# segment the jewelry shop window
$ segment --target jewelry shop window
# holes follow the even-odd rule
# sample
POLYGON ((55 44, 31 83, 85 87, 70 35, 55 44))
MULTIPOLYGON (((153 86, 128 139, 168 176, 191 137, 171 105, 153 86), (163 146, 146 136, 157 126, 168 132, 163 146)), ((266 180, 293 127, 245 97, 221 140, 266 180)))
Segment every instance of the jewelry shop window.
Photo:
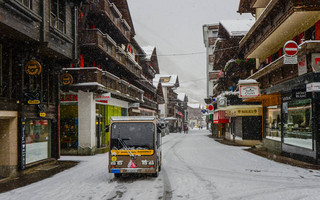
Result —
POLYGON ((280 105, 274 105, 276 106, 271 106, 267 107, 267 111, 266 126, 266 138, 275 140, 280 141, 281 141, 281 110, 280 105))
POLYGON ((283 116, 284 128, 283 132, 284 136, 284 143, 309 149, 313 149, 312 136, 312 99, 305 99, 301 100, 297 100, 283 103, 283 116))

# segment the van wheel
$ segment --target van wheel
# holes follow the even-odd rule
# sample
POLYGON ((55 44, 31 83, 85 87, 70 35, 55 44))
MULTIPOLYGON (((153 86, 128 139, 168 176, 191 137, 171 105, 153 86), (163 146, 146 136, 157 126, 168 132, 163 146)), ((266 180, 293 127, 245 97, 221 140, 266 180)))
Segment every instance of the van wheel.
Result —
POLYGON ((122 174, 120 173, 116 173, 113 175, 117 178, 120 178, 122 174))
POLYGON ((159 168, 158 166, 156 173, 153 173, 152 176, 154 177, 158 177, 159 175, 159 168))

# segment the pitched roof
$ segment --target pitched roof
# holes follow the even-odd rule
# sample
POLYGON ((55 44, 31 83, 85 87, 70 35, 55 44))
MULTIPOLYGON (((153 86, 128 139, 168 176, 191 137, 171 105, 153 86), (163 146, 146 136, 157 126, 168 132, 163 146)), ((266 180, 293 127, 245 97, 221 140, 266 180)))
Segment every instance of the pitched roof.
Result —
POLYGON ((156 74, 154 79, 153 80, 153 84, 156 86, 157 85, 161 78, 169 78, 169 81, 167 82, 163 82, 161 83, 163 87, 179 87, 179 84, 178 75, 166 75, 156 74))
POLYGON ((220 23, 225 30, 227 31, 230 36, 231 37, 242 36, 246 35, 255 22, 254 20, 250 19, 247 19, 243 20, 221 20, 220 23))
POLYGON ((147 60, 151 60, 151 57, 155 48, 155 46, 143 46, 145 47, 140 47, 143 49, 146 54, 146 58, 147 60))

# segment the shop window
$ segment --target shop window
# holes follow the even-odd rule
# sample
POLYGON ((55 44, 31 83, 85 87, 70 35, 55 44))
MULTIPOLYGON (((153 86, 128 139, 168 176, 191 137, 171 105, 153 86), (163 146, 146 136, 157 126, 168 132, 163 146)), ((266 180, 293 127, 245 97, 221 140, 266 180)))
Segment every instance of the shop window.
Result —
POLYGON ((303 100, 297 100, 283 103, 283 118, 284 126, 283 124, 284 143, 305 148, 312 149, 313 145, 312 140, 312 99, 305 99, 303 100))
POLYGON ((66 32, 65 30, 66 12, 65 1, 63 0, 51 0, 50 5, 50 26, 51 26, 59 30, 64 33, 66 32))
POLYGON ((27 7, 31 9, 32 7, 31 8, 32 3, 31 0, 15 0, 21 3, 27 7))
POLYGON ((275 105, 277 106, 271 106, 267 107, 266 127, 266 138, 271 139, 278 140, 276 141, 281 141, 281 110, 280 105, 275 105))
POLYGON ((27 120, 26 127, 26 133, 25 131, 26 139, 26 164, 49 158, 51 154, 51 121, 49 120, 27 120))
POLYGON ((60 111, 60 115, 61 119, 60 120, 60 126, 61 134, 60 139, 61 149, 67 149, 78 148, 78 106, 76 105, 61 105, 60 111))

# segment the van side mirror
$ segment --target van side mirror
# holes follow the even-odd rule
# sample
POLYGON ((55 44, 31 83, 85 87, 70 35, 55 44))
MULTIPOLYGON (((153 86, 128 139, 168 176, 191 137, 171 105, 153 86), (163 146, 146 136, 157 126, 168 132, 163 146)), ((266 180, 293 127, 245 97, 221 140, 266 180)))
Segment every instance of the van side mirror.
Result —
POLYGON ((109 129, 110 125, 109 124, 105 126, 105 132, 109 132, 109 129))

